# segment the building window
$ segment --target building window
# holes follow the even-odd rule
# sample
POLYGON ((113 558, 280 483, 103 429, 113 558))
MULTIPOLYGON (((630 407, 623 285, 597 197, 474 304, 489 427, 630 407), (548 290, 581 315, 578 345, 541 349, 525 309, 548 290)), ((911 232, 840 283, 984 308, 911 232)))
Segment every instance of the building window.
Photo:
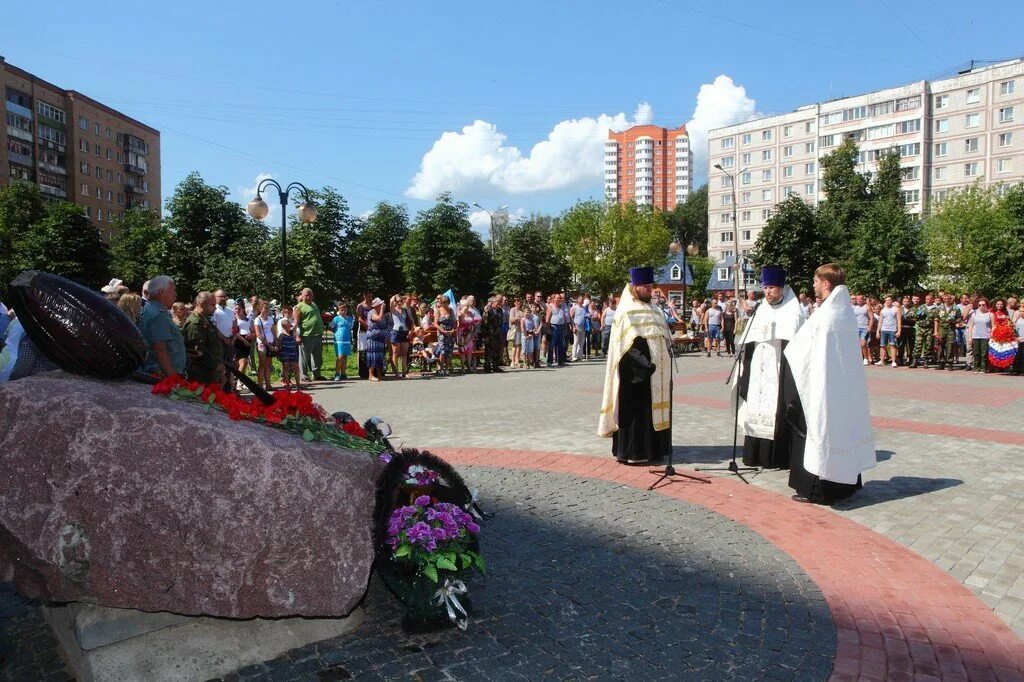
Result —
POLYGON ((897 134, 906 134, 919 132, 921 129, 921 119, 911 119, 913 120, 904 121, 897 124, 897 134))
POLYGON ((681 280, 682 276, 682 271, 680 266, 674 264, 670 270, 670 279, 676 281, 681 280))
POLYGON ((731 213, 722 213, 720 216, 720 223, 725 224, 731 223, 732 219, 731 213))
POLYGON ((106 160, 110 161, 113 160, 113 155, 112 150, 108 147, 106 150, 106 160))
POLYGON ((124 205, 124 196, 122 193, 118 193, 117 196, 117 203, 120 207, 124 205))
POLYGON ((814 121, 809 121, 805 122, 805 133, 812 133, 814 129, 814 121))
POLYGON ((949 103, 949 95, 937 95, 934 99, 934 108, 938 110, 939 109, 943 109, 948 107, 949 103))
POLYGON ((967 138, 965 141, 965 152, 969 153, 972 152, 977 152, 979 148, 979 138, 967 138))
POLYGON ((816 166, 815 162, 805 163, 805 175, 813 175, 816 171, 816 166))
POLYGON ((825 135, 820 138, 820 143, 822 148, 827 148, 836 145, 836 135, 832 134, 833 135, 825 135))
POLYGON ((97 180, 98 179, 102 179, 102 168, 98 166, 95 168, 97 180))
POLYGON ((935 121, 935 133, 943 133, 948 132, 949 128, 949 123, 948 119, 939 119, 935 121))
POLYGON ((94 147, 94 153, 96 157, 100 157, 101 155, 101 146, 97 143, 94 147))
POLYGON ((965 177, 974 177, 978 175, 978 163, 974 162, 965 164, 964 169, 964 173, 965 177))
POLYGON ((793 166, 785 166, 783 169, 783 177, 785 178, 789 178, 793 176, 793 166))
POLYGON ((773 177, 773 173, 772 169, 766 169, 762 171, 762 182, 768 182, 772 181, 773 177))
POLYGON ((98 207, 97 212, 97 219, 98 223, 103 221, 103 209, 98 207))
POLYGON ((747 185, 751 183, 751 172, 745 172, 741 174, 741 184, 747 185))
POLYGON ((898 99, 897 98, 895 107, 897 112, 902 111, 907 111, 921 107, 921 96, 919 95, 912 96, 898 99))
POLYGON ((749 222, 751 218, 751 212, 748 210, 746 210, 741 213, 741 221, 745 222, 749 222))
POLYGON ((89 124, 88 119, 84 116, 79 116, 78 119, 79 128, 83 130, 88 130, 88 126, 89 124))
POLYGON ((91 193, 89 185, 86 183, 82 183, 80 187, 80 191, 83 196, 89 196, 91 193))
POLYGON ((784 137, 788 138, 792 136, 792 131, 793 133, 792 126, 788 125, 783 128, 784 137))
POLYGON ((94 123, 94 132, 98 137, 101 133, 100 130, 101 128, 99 123, 94 123))
POLYGON ((967 91, 966 96, 966 104, 975 104, 980 102, 980 89, 975 88, 967 91))
POLYGON ((123 174, 119 172, 117 175, 118 181, 117 179, 118 184, 123 184, 124 182, 123 178, 123 174))
POLYGON ((750 144, 751 142, 751 134, 747 133, 748 134, 743 134, 741 138, 741 144, 746 145, 750 144))
POLYGON ((783 196, 787 198, 796 194, 795 188, 787 186, 788 187, 783 188, 783 196))
POLYGON ((40 101, 37 100, 37 111, 40 115, 48 117, 61 123, 66 123, 66 115, 64 111, 46 102, 40 101))
POLYGON ((980 113, 970 113, 965 116, 965 127, 968 128, 978 127, 980 124, 980 113))
POLYGON ((902 191, 902 197, 905 204, 909 204, 918 203, 920 199, 920 191, 915 189, 916 190, 906 190, 902 191))
POLYGON ((720 232, 720 242, 725 243, 733 241, 733 232, 731 231, 720 232))
POLYGON ((1009 80, 1000 83, 1000 94, 1005 96, 1014 94, 1015 90, 1015 81, 1009 80))
POLYGON ((763 131, 762 132, 762 141, 771 141, 772 139, 772 131, 770 130, 765 130, 763 131))
POLYGON ((98 187, 96 188, 96 192, 95 194, 97 199, 102 199, 102 188, 98 187))
POLYGON ((723 176, 721 179, 721 187, 727 188, 732 186, 732 176, 723 176))
POLYGON ((945 167, 935 167, 933 170, 933 177, 935 180, 939 180, 943 179, 945 172, 945 167))
POLYGON ((771 216, 771 210, 766 208, 767 209, 762 209, 762 220, 765 221, 769 220, 771 216))
POLYGON ((728 206, 732 204, 732 198, 730 194, 726 194, 721 196, 721 206, 728 206))
POLYGON ((90 166, 89 162, 84 162, 84 161, 80 163, 80 172, 87 175, 90 174, 90 166))
POLYGON ((762 150, 762 162, 770 162, 772 159, 772 149, 762 150))
POLYGON ((720 162, 719 166, 720 164, 724 168, 732 168, 734 164, 734 157, 730 156, 728 157, 723 157, 720 162))
POLYGON ((741 240, 747 242, 751 241, 751 230, 747 229, 741 231, 741 240))
POLYGON ((793 156, 794 150, 792 145, 787 145, 789 146, 784 147, 784 157, 787 158, 793 156))
POLYGON ((937 157, 942 157, 947 156, 948 152, 948 147, 947 143, 944 142, 940 143, 936 143, 934 146, 934 155, 937 157))
POLYGON ((1004 158, 996 160, 996 173, 1007 173, 1012 171, 1012 158, 1004 158))
POLYGON ((805 153, 814 153, 815 151, 815 143, 813 142, 809 142, 805 144, 805 153))
POLYGON ((112 130, 108 127, 106 128, 105 129, 105 137, 109 142, 112 138, 112 130))
MULTIPOLYGON (((717 277, 718 281, 722 282, 729 281, 729 268, 717 268, 717 277)), ((726 256, 724 252, 723 254, 724 257, 731 257, 731 252, 725 252, 729 254, 726 256)))
POLYGON ((84 207, 85 215, 86 217, 91 219, 91 209, 88 205, 84 207))
POLYGON ((720 143, 720 149, 730 149, 734 147, 734 138, 731 137, 727 138, 723 138, 720 143))
POLYGON ((920 166, 914 166, 912 167, 904 167, 900 169, 901 182, 911 181, 919 179, 920 170, 920 166))
POLYGON ((106 178, 108 182, 112 182, 113 180, 113 173, 109 168, 106 172, 106 178))
POLYGON ((123 155, 121 152, 117 152, 116 155, 116 161, 119 165, 124 163, 123 159, 123 155))
POLYGON ((809 196, 814 194, 815 190, 815 183, 809 183, 805 185, 805 195, 809 196))
POLYGON ((762 191, 762 201, 772 201, 772 189, 766 189, 762 191))
POLYGON ((747 152, 749 153, 743 153, 741 156, 741 163, 744 165, 748 165, 751 161, 751 153, 747 152))
POLYGON ((999 108, 999 122, 1002 123, 1012 122, 1014 119, 1014 107, 999 108))
POLYGON ((920 143, 910 143, 899 146, 899 152, 901 157, 915 156, 920 154, 920 143))
POLYGON ((1010 132, 999 134, 999 147, 1008 147, 1012 145, 1012 137, 1014 133, 1010 132))
POLYGON ((108 189, 106 194, 106 198, 107 202, 112 202, 113 200, 113 191, 108 189))

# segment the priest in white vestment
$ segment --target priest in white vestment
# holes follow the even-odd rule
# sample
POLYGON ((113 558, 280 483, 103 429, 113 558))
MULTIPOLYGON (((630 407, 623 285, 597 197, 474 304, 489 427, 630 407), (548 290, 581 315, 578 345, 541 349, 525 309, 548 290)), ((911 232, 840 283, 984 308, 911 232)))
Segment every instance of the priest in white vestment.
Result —
POLYGON ((743 448, 743 465, 785 469, 789 467, 792 440, 790 436, 791 428, 785 418, 785 406, 795 398, 795 388, 783 351, 796 334, 806 318, 798 299, 786 282, 786 271, 775 267, 762 267, 761 278, 765 298, 748 321, 738 346, 740 355, 733 385, 735 400, 739 400, 737 418, 744 437, 743 448))
POLYGON ((814 274, 814 290, 822 302, 785 350, 784 355, 789 364, 799 397, 800 409, 788 410, 787 416, 804 442, 802 456, 791 461, 789 485, 796 490, 795 500, 830 504, 848 497, 861 487, 861 473, 876 465, 875 447, 868 401, 868 393, 857 333, 857 323, 842 268, 835 264, 824 264, 814 274))

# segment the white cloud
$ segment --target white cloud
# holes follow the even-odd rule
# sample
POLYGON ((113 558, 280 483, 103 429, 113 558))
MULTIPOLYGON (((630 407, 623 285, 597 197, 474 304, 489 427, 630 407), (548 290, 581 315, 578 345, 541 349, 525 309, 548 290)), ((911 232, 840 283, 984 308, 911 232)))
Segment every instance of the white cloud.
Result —
MULTIPOLYGON (((406 192, 407 196, 429 200, 444 190, 463 196, 476 192, 520 194, 588 186, 603 181, 603 152, 608 130, 653 122, 653 106, 641 101, 631 117, 624 113, 566 120, 556 124, 544 140, 536 144, 525 155, 518 147, 507 144, 507 136, 491 123, 479 119, 457 131, 444 132, 422 159, 420 167, 406 192)), ((707 167, 707 133, 711 129, 756 118, 756 103, 729 76, 720 75, 711 83, 702 84, 697 94, 694 112, 687 124, 695 159, 695 174, 700 177, 705 175, 707 167)))
POLYGON ((652 120, 652 107, 645 102, 639 105, 632 118, 623 113, 567 120, 556 124, 545 140, 534 145, 527 156, 514 146, 506 146, 507 136, 499 131, 495 125, 481 120, 475 121, 458 132, 444 132, 424 156, 420 168, 405 193, 413 198, 431 199, 443 190, 465 195, 473 190, 496 189, 513 194, 560 189, 585 185, 603 177, 603 150, 609 128, 620 129, 652 120))
MULTIPOLYGON (((239 186, 235 188, 235 195, 243 208, 255 197, 259 183, 266 179, 273 178, 271 174, 264 172, 260 172, 255 178, 250 186, 239 186)), ((272 227, 279 227, 280 223, 280 203, 276 191, 269 193, 264 191, 263 198, 267 203, 269 207, 269 212, 262 222, 272 227)))
POLYGON ((694 156, 694 172, 702 177, 707 174, 707 143, 709 130, 750 120, 757 117, 755 100, 747 97, 745 87, 735 84, 730 76, 720 75, 711 83, 702 85, 698 91, 695 109, 692 117, 686 124, 694 156))

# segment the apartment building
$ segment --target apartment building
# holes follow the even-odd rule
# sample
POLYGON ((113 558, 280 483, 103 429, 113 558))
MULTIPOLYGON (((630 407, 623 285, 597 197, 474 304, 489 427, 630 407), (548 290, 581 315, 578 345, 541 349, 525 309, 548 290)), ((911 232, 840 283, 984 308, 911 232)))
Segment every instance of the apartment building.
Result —
POLYGON ((1009 185, 1024 180, 1024 94, 1024 58, 972 69, 948 79, 918 82, 861 95, 803 106, 793 112, 709 131, 709 255, 719 260, 749 253, 775 205, 794 193, 815 206, 824 197, 820 188, 820 160, 848 137, 858 142, 860 172, 875 172, 880 154, 893 147, 900 152, 903 198, 910 212, 920 214, 931 202, 940 201, 951 189, 976 183, 1009 185), (737 204, 733 223, 733 196, 737 204))
POLYGON ((610 130, 605 148, 605 197, 607 201, 622 203, 633 201, 638 204, 654 206, 662 210, 672 210, 677 204, 685 201, 692 188, 692 153, 685 124, 674 130, 651 125, 640 125, 618 132, 610 130))
POLYGON ((0 185, 19 179, 34 182, 47 197, 72 201, 81 205, 106 239, 110 236, 112 221, 131 206, 160 208, 160 132, 76 91, 63 89, 8 63, 0 56, 0 92, 4 93, 7 153, 0 156, 0 185))

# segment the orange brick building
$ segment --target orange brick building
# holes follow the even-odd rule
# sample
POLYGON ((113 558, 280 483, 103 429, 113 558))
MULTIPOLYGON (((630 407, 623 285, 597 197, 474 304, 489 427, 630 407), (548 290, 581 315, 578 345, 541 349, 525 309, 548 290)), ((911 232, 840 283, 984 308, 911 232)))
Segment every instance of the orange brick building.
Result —
POLYGON ((631 201, 669 211, 686 200, 692 188, 692 152, 685 124, 673 130, 651 125, 639 125, 620 132, 609 130, 609 137, 605 147, 605 199, 610 202, 627 203, 631 201))

